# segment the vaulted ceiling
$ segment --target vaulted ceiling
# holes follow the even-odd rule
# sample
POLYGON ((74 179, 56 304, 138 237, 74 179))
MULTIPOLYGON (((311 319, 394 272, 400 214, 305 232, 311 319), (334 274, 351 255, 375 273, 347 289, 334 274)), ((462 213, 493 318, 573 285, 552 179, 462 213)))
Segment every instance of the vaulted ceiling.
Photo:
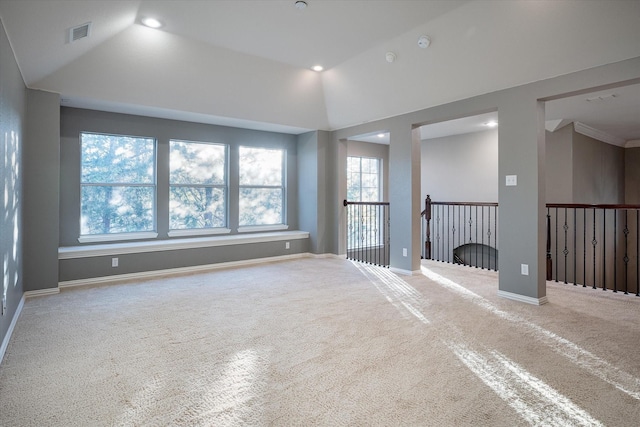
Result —
POLYGON ((307 8, 295 8, 295 0, 146 1, 0 0, 0 13, 27 87, 61 93, 64 105, 296 133, 314 129, 331 130, 418 110, 455 100, 640 56, 640 0, 514 0, 510 1, 402 0, 306 0, 307 8), (68 29, 91 22, 90 36, 70 43, 68 29), (155 17, 165 24, 158 31, 141 25, 143 17, 155 17), (431 44, 426 50, 417 46, 420 35, 430 36, 431 44), (395 62, 386 61, 386 52, 396 53, 395 62), (319 73, 309 68, 319 63, 326 69, 319 73))

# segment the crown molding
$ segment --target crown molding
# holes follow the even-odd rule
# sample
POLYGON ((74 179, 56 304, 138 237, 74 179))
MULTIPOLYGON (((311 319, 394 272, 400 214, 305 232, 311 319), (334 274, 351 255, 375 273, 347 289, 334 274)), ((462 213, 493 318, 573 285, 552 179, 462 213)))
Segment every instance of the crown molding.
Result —
POLYGON ((557 119, 555 120, 549 120, 545 121, 545 129, 550 132, 554 132, 572 123, 572 121, 567 119, 557 119))
POLYGON ((590 137, 599 141, 607 143, 613 145, 625 148, 626 146, 626 140, 609 134, 603 131, 596 129, 577 121, 574 124, 574 128, 576 132, 586 136, 590 137))
POLYGON ((636 148, 640 147, 640 139, 636 140, 628 140, 625 145, 625 148, 636 148))

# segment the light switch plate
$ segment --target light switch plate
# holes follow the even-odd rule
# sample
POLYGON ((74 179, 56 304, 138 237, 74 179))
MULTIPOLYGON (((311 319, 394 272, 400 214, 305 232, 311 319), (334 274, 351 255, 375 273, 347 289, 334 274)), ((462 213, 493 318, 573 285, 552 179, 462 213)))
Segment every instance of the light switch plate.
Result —
POLYGON ((528 264, 521 264, 521 274, 524 275, 529 275, 529 273, 528 264))

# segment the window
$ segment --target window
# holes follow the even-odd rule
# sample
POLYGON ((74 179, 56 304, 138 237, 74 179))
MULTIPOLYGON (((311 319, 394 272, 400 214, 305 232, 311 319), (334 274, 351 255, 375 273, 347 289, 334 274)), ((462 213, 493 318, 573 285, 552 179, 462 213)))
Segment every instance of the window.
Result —
MULTIPOLYGON (((352 205, 348 217, 347 249, 368 248, 384 245, 385 237, 386 212, 384 206, 370 205, 352 205)), ((347 200, 354 202, 381 202, 381 160, 376 158, 358 157, 347 157, 347 200)))
POLYGON ((169 204, 170 230, 187 229, 219 228, 227 225, 226 213, 227 187, 227 145, 206 143, 170 140, 170 199, 169 204))
POLYGON ((381 160, 376 158, 356 157, 347 157, 347 199, 351 201, 368 202, 381 201, 381 190, 380 192, 381 174, 380 169, 381 160))
POLYGON ((239 151, 239 226, 251 226, 284 224, 284 168, 285 150, 279 149, 268 149, 240 146, 239 151))
POLYGON ((156 147, 155 140, 151 138, 85 133, 81 133, 81 235, 92 235, 122 233, 146 232, 155 230, 155 167, 156 147))

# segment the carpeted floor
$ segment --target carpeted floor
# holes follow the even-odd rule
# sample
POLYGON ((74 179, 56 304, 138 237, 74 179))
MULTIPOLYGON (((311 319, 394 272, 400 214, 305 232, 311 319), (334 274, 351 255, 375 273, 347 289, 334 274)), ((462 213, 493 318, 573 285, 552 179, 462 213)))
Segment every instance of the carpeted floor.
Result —
POLYGON ((346 260, 309 258, 140 282, 65 290, 59 295, 27 299, 0 369, 0 426, 312 426, 378 425, 383 426, 509 426, 532 425, 563 426, 635 426, 640 424, 640 298, 553 283, 548 283, 549 304, 539 307, 498 298, 496 272, 425 261, 421 275, 402 277, 381 268, 352 263, 346 260))

